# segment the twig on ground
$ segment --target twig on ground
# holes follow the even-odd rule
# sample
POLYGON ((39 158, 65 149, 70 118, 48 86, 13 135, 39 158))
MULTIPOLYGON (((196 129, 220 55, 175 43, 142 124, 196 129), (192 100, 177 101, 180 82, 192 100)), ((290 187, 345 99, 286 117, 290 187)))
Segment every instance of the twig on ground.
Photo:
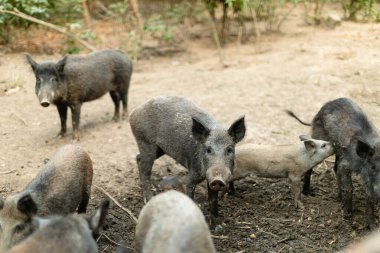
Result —
POLYGON ((285 242, 290 240, 294 240, 294 238, 292 237, 287 237, 282 239, 278 241, 277 240, 277 244, 285 242))
POLYGON ((222 236, 224 235, 219 236, 215 235, 211 235, 212 238, 217 239, 229 239, 229 237, 227 236, 222 236))
POLYGON ((27 123, 24 121, 26 120, 24 120, 19 116, 15 114, 12 113, 11 116, 12 116, 21 122, 26 126, 27 126, 27 123))
POLYGON ((14 11, 4 10, 0 9, 0 13, 4 13, 13 15, 30 21, 50 28, 54 30, 64 34, 72 38, 81 44, 85 47, 92 51, 96 51, 97 49, 93 46, 88 43, 74 34, 70 32, 69 32, 63 27, 52 24, 33 17, 26 14, 20 11, 15 8, 14 11))
POLYGON ((8 174, 18 171, 16 170, 9 170, 11 171, 0 172, 1 175, 8 174))
POLYGON ((131 219, 136 223, 137 223, 137 219, 131 211, 123 206, 114 198, 106 191, 102 188, 98 186, 95 185, 95 188, 100 191, 108 197, 119 207, 124 211, 128 213, 131 219))

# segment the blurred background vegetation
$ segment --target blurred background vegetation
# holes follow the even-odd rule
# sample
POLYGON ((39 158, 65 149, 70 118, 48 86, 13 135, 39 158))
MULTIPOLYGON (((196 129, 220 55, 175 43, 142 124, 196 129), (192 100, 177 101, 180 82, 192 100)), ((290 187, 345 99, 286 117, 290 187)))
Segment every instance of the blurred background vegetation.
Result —
POLYGON ((306 24, 315 25, 322 25, 331 18, 324 13, 324 8, 327 4, 332 5, 342 14, 338 18, 358 22, 380 22, 379 7, 379 1, 373 0, 191 0, 127 0, 123 1, 111 0, 0 0, 0 46, 3 51, 36 51, 40 53, 78 53, 84 50, 93 50, 94 48, 115 47, 126 51, 134 58, 142 57, 146 54, 169 54, 183 49, 185 43, 191 39, 204 36, 216 41, 219 46, 227 42, 231 36, 243 43, 251 38, 257 39, 262 32, 279 32, 283 22, 296 7, 303 8, 306 24), (79 39, 95 46, 87 48, 85 44, 78 43, 79 39), (23 14, 44 22, 39 24, 34 20, 27 19, 23 14), (56 25, 61 31, 52 29, 45 24, 56 25), (203 32, 193 32, 197 29, 203 32))

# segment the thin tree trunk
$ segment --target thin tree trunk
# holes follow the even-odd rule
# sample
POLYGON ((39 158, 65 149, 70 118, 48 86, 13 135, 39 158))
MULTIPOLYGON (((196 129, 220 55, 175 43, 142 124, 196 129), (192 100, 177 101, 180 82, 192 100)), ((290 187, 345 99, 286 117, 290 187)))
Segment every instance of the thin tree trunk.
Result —
POLYGON ((92 27, 92 23, 90 14, 89 9, 87 4, 87 0, 83 0, 82 4, 82 8, 83 14, 86 24, 87 28, 91 28, 92 27))
POLYGON ((129 1, 129 4, 131 8, 134 17, 135 17, 138 28, 140 33, 142 32, 144 24, 143 23, 143 19, 139 11, 139 9, 138 0, 126 0, 126 2, 129 1))

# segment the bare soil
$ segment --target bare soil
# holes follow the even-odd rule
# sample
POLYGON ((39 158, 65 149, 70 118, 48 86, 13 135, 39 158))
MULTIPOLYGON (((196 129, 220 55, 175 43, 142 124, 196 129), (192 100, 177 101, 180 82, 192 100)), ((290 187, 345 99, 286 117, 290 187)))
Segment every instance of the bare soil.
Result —
MULTIPOLYGON (((306 121, 310 121, 325 102, 343 96, 351 97, 365 110, 376 125, 380 125, 379 89, 380 73, 380 24, 360 24, 346 22, 332 30, 316 27, 305 26, 300 15, 293 14, 284 25, 281 34, 263 35, 260 42, 237 46, 233 39, 225 49, 225 64, 221 65, 214 44, 207 38, 187 42, 187 52, 170 57, 152 59, 136 62, 129 97, 129 112, 152 97, 159 95, 174 95, 188 98, 213 115, 219 122, 228 125, 239 116, 245 115, 248 128, 248 132, 244 142, 283 144, 297 142, 300 134, 309 133, 309 128, 301 125, 284 113, 284 109, 291 109, 306 121)), ((355 180, 354 217, 347 220, 343 218, 340 203, 337 198, 336 180, 331 168, 331 161, 318 167, 312 178, 315 195, 304 197, 305 211, 295 210, 291 196, 290 186, 285 179, 265 179, 252 177, 236 182, 238 196, 227 196, 220 203, 220 212, 223 228, 214 239, 218 252, 334 252, 367 233, 364 210, 364 194, 359 180, 355 180)), ((56 138, 60 125, 56 107, 43 108, 38 104, 34 91, 35 78, 20 54, 0 55, 0 195, 5 196, 22 189, 36 174, 46 158, 50 157, 60 146, 71 142, 71 125, 68 135, 62 139, 56 138)), ((113 106, 109 95, 100 99, 86 104, 82 108, 80 144, 89 152, 94 164, 94 184, 103 188, 137 216, 143 204, 135 157, 138 152, 128 121, 112 122, 113 106)), ((105 235, 118 243, 123 242, 132 248, 135 224, 119 207, 113 204, 106 221, 105 235)), ((166 156, 155 162, 153 180, 157 182, 166 175, 174 175, 185 170, 166 156)), ((205 187, 201 186, 197 188, 195 200, 200 206, 204 214, 208 215, 205 187)), ((103 236, 99 240, 100 252, 115 252, 116 246, 103 236)), ((93 187, 90 205, 91 212, 105 196, 93 187)), ((39 55, 37 61, 57 59, 59 55, 39 55)))

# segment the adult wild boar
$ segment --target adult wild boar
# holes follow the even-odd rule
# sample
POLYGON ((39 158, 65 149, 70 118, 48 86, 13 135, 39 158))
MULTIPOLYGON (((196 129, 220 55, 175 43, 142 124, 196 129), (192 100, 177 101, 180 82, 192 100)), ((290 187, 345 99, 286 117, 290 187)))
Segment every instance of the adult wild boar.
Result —
POLYGON ((143 208, 140 213, 136 227, 135 238, 136 249, 138 253, 165 253, 170 252, 185 253, 212 253, 216 252, 212 241, 210 232, 206 223, 204 216, 198 206, 187 196, 177 191, 171 190, 166 192, 159 194, 151 199, 143 208))
POLYGON ((130 116, 130 124, 140 152, 136 158, 139 170, 139 175, 143 186, 144 202, 148 201, 152 196, 150 177, 154 161, 163 155, 167 154, 183 166, 189 170, 189 179, 187 185, 187 194, 193 199, 196 185, 207 178, 208 188, 208 196, 210 205, 211 217, 211 225, 215 226, 215 220, 218 214, 217 204, 218 198, 218 191, 224 190, 230 179, 234 164, 234 158, 235 144, 244 138, 245 132, 245 128, 244 117, 237 120, 227 129, 221 126, 208 114, 189 101, 179 97, 161 96, 152 99, 134 110, 130 116))
POLYGON ((93 169, 92 171, 92 162, 89 156, 83 149, 76 145, 66 145, 59 149, 46 165, 45 165, 37 175, 21 192, 11 196, 4 200, 0 199, 0 252, 3 252, 32 233, 34 229, 31 218, 35 215, 43 216, 55 214, 67 214, 73 212, 77 209, 79 213, 86 212, 87 205, 90 197, 93 169))
POLYGON ((77 56, 66 56, 58 62, 47 62, 39 64, 34 61, 30 55, 26 55, 27 60, 31 66, 36 78, 36 82, 35 91, 40 103, 43 107, 47 107, 51 104, 56 104, 61 122, 61 130, 58 135, 63 137, 66 132, 67 109, 70 108, 72 113, 73 139, 79 139, 78 128, 79 130, 80 116, 82 103, 97 99, 109 92, 115 105, 114 120, 118 120, 119 116, 120 100, 123 105, 123 117, 127 116, 128 91, 132 72, 132 64, 127 55, 120 51, 116 50, 105 50, 81 57, 77 56))
MULTIPOLYGON (((310 169, 314 167, 333 154, 334 151, 332 145, 326 141, 313 139, 309 136, 301 134, 300 139, 302 141, 295 144, 285 145, 257 145, 248 143, 237 146, 235 150, 235 167, 233 173, 233 180, 239 179, 251 174, 261 177, 272 178, 288 178, 292 186, 293 195, 296 207, 303 209, 303 205, 301 201, 301 194, 302 188, 301 184, 302 176, 310 169)), ((235 192, 233 181, 230 181, 230 191, 235 192)))
MULTIPOLYGON (((374 204, 379 201, 380 197, 380 137, 377 130, 360 107, 354 102, 347 98, 340 98, 326 103, 315 116, 311 124, 304 123, 292 112, 288 111, 289 115, 297 119, 303 124, 312 126, 312 137, 318 139, 330 141, 334 148, 336 156, 334 170, 337 176, 338 192, 339 196, 343 203, 343 210, 345 215, 350 216, 352 213, 352 197, 353 189, 351 175, 353 173, 359 174, 363 182, 367 197, 366 202, 367 221, 370 228, 372 229, 376 227, 374 212, 374 204)), ((311 170, 305 176, 305 181, 304 190, 309 191, 311 170)))
POLYGON ((109 206, 109 201, 104 201, 92 216, 88 218, 78 215, 43 217, 33 217, 32 223, 36 231, 25 240, 11 248, 7 253, 90 253, 97 253, 98 251, 97 244, 93 236, 99 234, 109 206))

